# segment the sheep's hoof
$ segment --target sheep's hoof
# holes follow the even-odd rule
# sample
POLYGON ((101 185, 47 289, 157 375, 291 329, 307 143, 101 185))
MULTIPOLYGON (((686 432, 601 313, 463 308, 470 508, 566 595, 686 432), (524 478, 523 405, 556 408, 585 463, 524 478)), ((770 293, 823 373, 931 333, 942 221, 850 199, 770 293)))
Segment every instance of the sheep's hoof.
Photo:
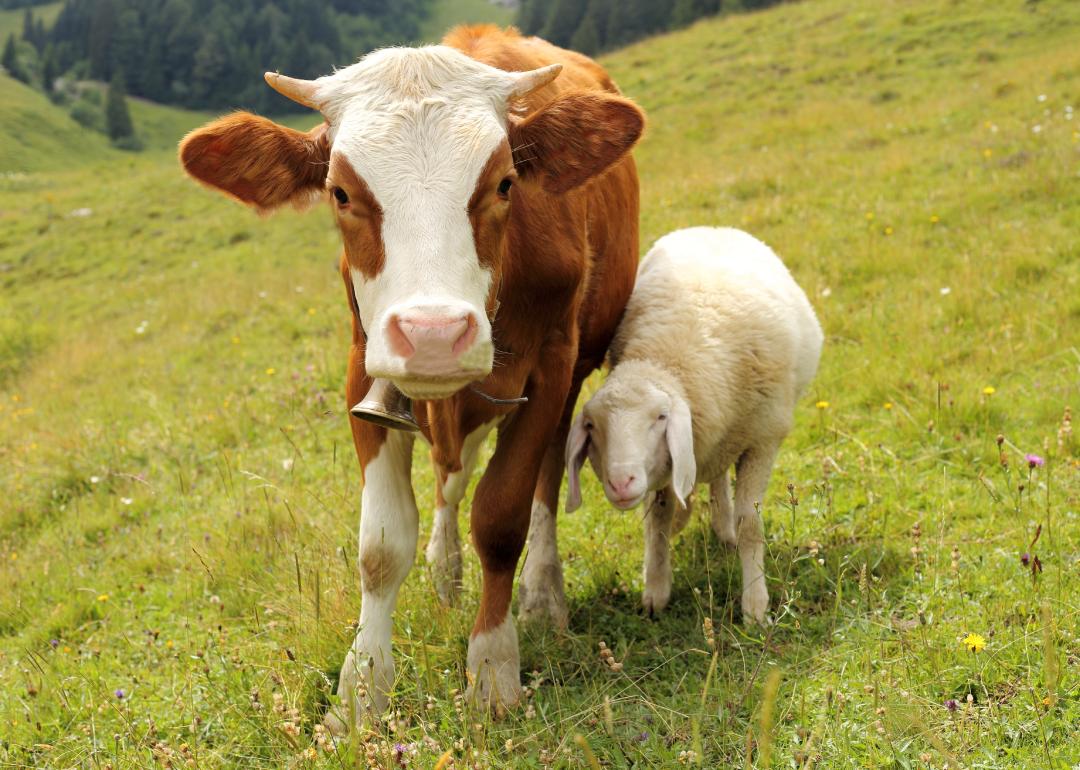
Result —
POLYGON ((754 623, 766 626, 769 601, 767 590, 762 586, 760 590, 748 589, 743 592, 741 604, 744 623, 754 623))
POLYGON ((642 605, 644 613, 650 618, 655 617, 661 613, 667 606, 670 600, 671 591, 670 586, 666 588, 656 588, 652 589, 646 588, 642 596, 642 605))

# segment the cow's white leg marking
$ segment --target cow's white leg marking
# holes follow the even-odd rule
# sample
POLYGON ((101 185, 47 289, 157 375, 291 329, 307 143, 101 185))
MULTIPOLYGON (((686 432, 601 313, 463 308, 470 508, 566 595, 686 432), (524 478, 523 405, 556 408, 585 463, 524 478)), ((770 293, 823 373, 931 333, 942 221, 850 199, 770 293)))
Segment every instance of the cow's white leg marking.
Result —
POLYGON ((470 681, 469 696, 477 705, 501 712, 516 706, 520 700, 522 692, 520 681, 520 660, 517 633, 509 609, 504 620, 498 625, 474 635, 469 642, 467 660, 470 681))
POLYGON ((461 470, 448 475, 442 486, 443 505, 436 508, 431 536, 425 551, 426 560, 430 568, 437 592, 442 602, 448 604, 453 602, 461 588, 462 574, 461 545, 458 526, 458 508, 465 495, 475 463, 479 448, 498 420, 482 425, 467 436, 463 442, 460 460, 461 470))
POLYGON ((534 499, 528 536, 528 551, 518 585, 519 617, 524 623, 549 617, 554 627, 562 629, 567 626, 568 614, 563 584, 563 574, 557 546, 556 517, 544 502, 534 499))
POLYGON ((389 431, 377 455, 365 468, 365 482, 362 499, 359 546, 362 598, 358 632, 342 667, 339 682, 339 691, 344 713, 328 714, 327 725, 333 730, 340 730, 349 723, 350 697, 357 724, 370 709, 380 713, 386 709, 395 674, 391 648, 392 617, 399 589, 414 562, 418 535, 418 515, 410 479, 413 436, 399 431, 389 431))
POLYGON ((751 448, 739 460, 736 471, 735 500, 735 513, 737 517, 737 548, 742 570, 742 593, 741 602, 744 620, 760 623, 765 622, 769 604, 769 599, 763 567, 764 545, 764 532, 759 507, 764 498, 778 445, 751 448))
POLYGON ((711 525, 714 532, 722 543, 732 547, 736 546, 737 540, 736 524, 732 505, 729 478, 729 470, 725 469, 722 474, 711 482, 709 505, 711 516, 711 525))
POLYGON ((645 550, 643 577, 645 584, 642 597, 643 608, 650 615, 658 613, 666 607, 670 598, 672 586, 672 569, 670 559, 670 541, 675 507, 677 503, 673 490, 669 487, 657 493, 648 493, 645 502, 644 528, 645 550))

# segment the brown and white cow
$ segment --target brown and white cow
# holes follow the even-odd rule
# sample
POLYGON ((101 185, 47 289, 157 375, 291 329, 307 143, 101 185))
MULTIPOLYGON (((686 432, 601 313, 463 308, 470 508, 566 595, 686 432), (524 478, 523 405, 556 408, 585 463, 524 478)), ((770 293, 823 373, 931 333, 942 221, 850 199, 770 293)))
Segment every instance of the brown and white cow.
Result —
MULTIPOLYGON (((566 624, 566 609, 555 532, 555 517, 569 420, 583 379, 600 365, 632 288, 638 252, 638 181, 629 151, 643 131, 644 116, 590 59, 508 30, 484 26, 456 29, 439 46, 382 49, 333 74, 310 82, 267 73, 271 86, 323 114, 326 123, 305 134, 249 114, 236 112, 189 134, 179 147, 182 165, 194 177, 262 211, 325 196, 334 208, 345 247, 341 265, 354 323, 346 386, 349 406, 361 401, 375 377, 390 379, 414 404, 436 468, 438 506, 427 556, 443 599, 452 599, 462 578, 457 514, 479 446, 497 426, 497 446, 473 497, 471 532, 482 566, 482 596, 467 655, 474 698, 497 709, 512 705, 520 698, 518 642, 510 608, 515 570, 528 534, 529 551, 520 581, 519 614, 566 624), (495 405, 472 388, 501 399, 528 397, 521 406, 495 405)), ((418 514, 410 477, 413 435, 354 419, 350 421, 364 480, 359 542, 362 600, 358 633, 341 670, 339 691, 345 704, 351 696, 357 713, 385 709, 394 678, 390 630, 397 594, 416 557, 418 514)))

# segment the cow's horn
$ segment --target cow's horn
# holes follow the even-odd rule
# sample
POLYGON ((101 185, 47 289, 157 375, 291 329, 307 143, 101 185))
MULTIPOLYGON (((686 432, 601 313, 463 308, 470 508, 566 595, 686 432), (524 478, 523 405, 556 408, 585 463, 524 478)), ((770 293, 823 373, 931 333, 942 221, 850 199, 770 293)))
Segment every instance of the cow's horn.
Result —
POLYGON ((513 73, 514 81, 508 99, 522 98, 553 81, 561 73, 562 65, 557 63, 533 70, 519 73, 513 73))
POLYGON ((279 93, 293 101, 315 110, 319 110, 320 106, 315 99, 315 94, 317 87, 315 81, 298 79, 272 72, 265 72, 264 78, 269 86, 279 93))

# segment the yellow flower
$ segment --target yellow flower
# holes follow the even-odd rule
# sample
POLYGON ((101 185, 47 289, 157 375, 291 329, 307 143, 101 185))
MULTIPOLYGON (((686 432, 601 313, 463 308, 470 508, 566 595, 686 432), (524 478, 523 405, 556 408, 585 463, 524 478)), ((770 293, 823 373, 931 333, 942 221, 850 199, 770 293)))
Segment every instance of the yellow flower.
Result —
POLYGON ((983 395, 990 396, 996 392, 996 387, 988 385, 983 388, 982 391, 983 395))
POLYGON ((941 218, 937 215, 935 214, 930 216, 929 220, 931 224, 935 224, 939 222, 941 218))
POLYGON ((987 148, 983 150, 983 154, 984 158, 988 159, 992 157, 993 153, 993 151, 989 148, 987 148))
POLYGON ((828 409, 830 405, 828 401, 824 400, 816 402, 816 408, 820 410, 828 409))
POLYGON ((309 308, 308 309, 308 315, 312 316, 316 314, 316 309, 313 307, 309 308))
POLYGON ((892 234, 894 229, 890 226, 886 226, 883 231, 886 236, 888 236, 892 234))
POLYGON ((875 216, 874 212, 870 211, 866 211, 865 217, 868 222, 873 221, 873 220, 875 216))
POLYGON ((100 594, 97 598, 98 603, 99 602, 106 602, 110 599, 108 594, 100 594))
POLYGON ((274 375, 276 371, 275 367, 270 367, 266 369, 266 374, 269 375, 274 375))
POLYGON ((170 649, 174 646, 174 642, 171 640, 167 640, 166 643, 166 647, 170 649))
POLYGON ((892 410, 893 408, 893 403, 891 402, 885 402, 882 407, 886 410, 892 410))
POLYGON ((962 644, 973 653, 981 652, 986 647, 986 641, 983 636, 974 633, 970 633, 963 639, 962 644))
POLYGON ((240 338, 237 336, 233 336, 231 342, 235 345, 240 343, 240 338))

